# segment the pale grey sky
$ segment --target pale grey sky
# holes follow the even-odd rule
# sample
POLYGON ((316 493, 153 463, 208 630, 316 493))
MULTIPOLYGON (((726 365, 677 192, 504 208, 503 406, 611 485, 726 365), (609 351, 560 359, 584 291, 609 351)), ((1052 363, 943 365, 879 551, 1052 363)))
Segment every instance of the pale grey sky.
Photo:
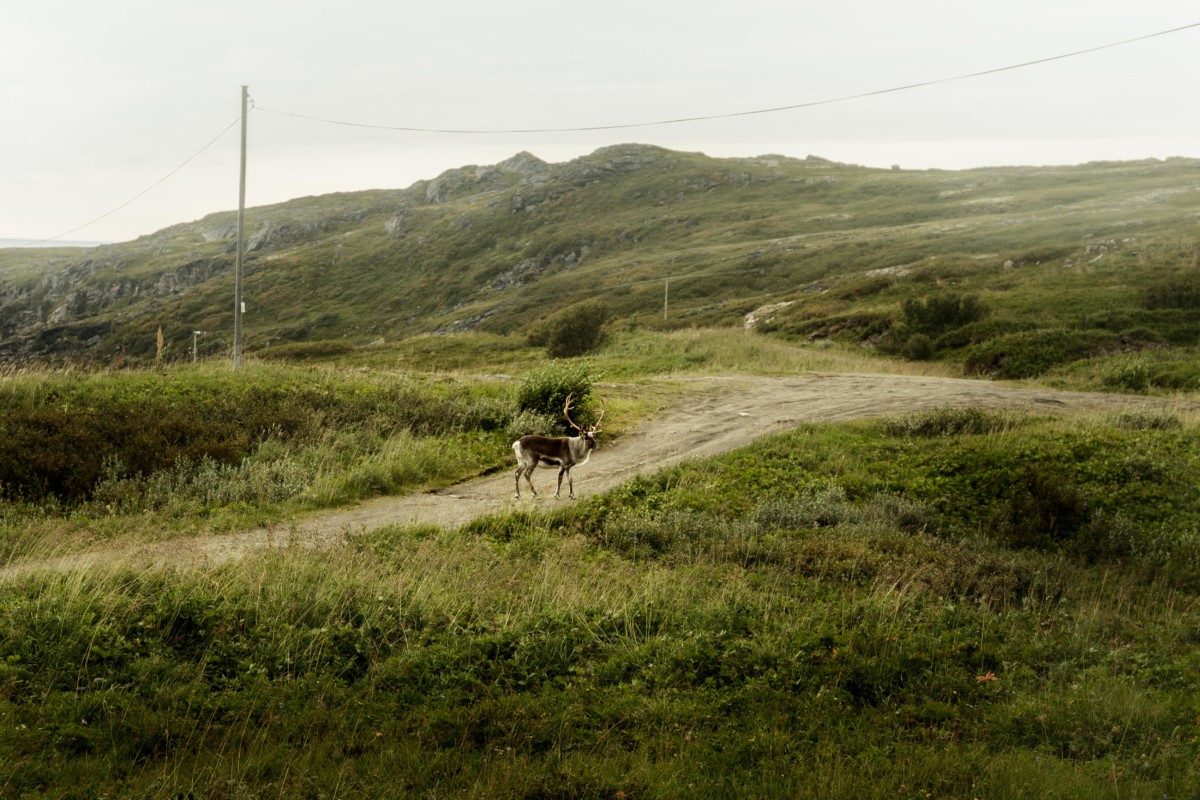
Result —
POLYGON ((314 122, 275 112, 386 127, 488 130, 589 127, 717 115, 812 103, 1001 68, 1200 23, 1200 9, 1175 0, 1009 0, 1005 3, 956 0, 744 0, 740 2, 623 0, 584 4, 561 0, 442 0, 437 3, 347 0, 335 4, 290 0, 209 0, 202 4, 163 0, 43 0, 8 5, 0 17, 0 238, 122 241, 237 206, 238 125, 204 148, 240 115, 240 86, 246 84, 257 107, 249 116, 248 206, 327 192, 402 187, 460 165, 496 163, 523 149, 557 163, 611 144, 638 142, 717 156, 810 155, 872 166, 947 169, 1007 164, 1051 164, 1200 155, 1200 27, 1087 54, 974 78, 805 108, 704 121, 589 132, 506 134, 415 133, 314 122))

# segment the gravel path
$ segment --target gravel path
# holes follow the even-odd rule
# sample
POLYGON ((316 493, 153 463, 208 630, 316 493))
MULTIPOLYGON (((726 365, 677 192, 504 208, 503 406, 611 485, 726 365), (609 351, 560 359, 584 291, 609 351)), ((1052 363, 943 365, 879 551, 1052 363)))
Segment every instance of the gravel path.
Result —
MULTIPOLYGON (((600 494, 639 474, 651 473, 688 459, 705 458, 740 447, 763 435, 808 422, 895 415, 946 407, 1012 408, 1062 413, 1137 407, 1172 407, 1187 411, 1200 411, 1200 403, 1117 395, 1020 388, 990 381, 872 374, 809 374, 791 377, 672 378, 672 383, 684 386, 684 396, 611 444, 602 441, 587 464, 574 469, 576 496, 600 494)), ((279 547, 326 548, 344 542, 347 534, 393 524, 429 523, 452 528, 484 515, 569 501, 552 498, 557 471, 542 469, 533 476, 542 496, 534 500, 523 487, 523 500, 515 500, 513 471, 508 469, 436 492, 382 498, 348 509, 314 515, 286 524, 234 534, 179 539, 138 548, 104 550, 40 562, 14 564, 0 570, 0 580, 42 569, 73 570, 115 561, 129 565, 196 567, 219 564, 261 550, 279 547)))

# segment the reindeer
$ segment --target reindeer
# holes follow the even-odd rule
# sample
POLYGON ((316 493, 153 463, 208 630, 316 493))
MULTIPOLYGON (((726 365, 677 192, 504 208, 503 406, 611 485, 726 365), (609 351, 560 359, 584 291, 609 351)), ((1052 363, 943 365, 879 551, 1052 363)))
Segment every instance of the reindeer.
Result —
POLYGON ((546 437, 538 435, 525 435, 512 444, 518 464, 515 476, 517 498, 520 499, 520 480, 523 474, 535 498, 538 494, 532 483, 531 474, 540 463, 548 467, 559 466, 559 471, 556 498, 560 496, 562 479, 565 475, 569 481, 569 499, 574 499, 573 482, 570 473, 573 466, 587 462, 593 449, 597 447, 595 435, 600 431, 599 424, 604 414, 603 407, 595 423, 584 429, 573 422, 569 416, 573 395, 569 393, 564 404, 563 413, 569 425, 579 433, 575 437, 546 437))

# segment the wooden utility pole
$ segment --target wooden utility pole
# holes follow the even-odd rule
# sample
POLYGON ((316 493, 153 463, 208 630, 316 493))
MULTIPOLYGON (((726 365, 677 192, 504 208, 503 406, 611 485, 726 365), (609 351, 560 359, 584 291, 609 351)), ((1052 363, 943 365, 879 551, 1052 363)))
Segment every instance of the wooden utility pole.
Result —
POLYGON ((669 277, 664 279, 664 321, 666 321, 668 317, 668 303, 669 281, 669 277))
POLYGON ((244 305, 242 296, 245 250, 245 207, 247 140, 248 86, 242 85, 241 90, 241 149, 237 235, 237 249, 235 271, 235 295, 233 365, 235 370, 240 368, 242 359, 242 314, 244 305))

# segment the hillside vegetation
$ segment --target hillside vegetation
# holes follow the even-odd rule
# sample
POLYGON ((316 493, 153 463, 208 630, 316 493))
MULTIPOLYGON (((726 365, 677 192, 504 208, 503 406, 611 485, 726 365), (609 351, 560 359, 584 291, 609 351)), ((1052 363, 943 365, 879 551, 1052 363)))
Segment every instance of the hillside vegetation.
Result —
MULTIPOLYGON (((554 315, 578 305, 605 316, 616 330, 741 326, 754 313, 758 330, 802 341, 833 339, 888 356, 949 361, 968 373, 1007 378, 1075 372, 1082 361, 1089 379, 1128 389, 1192 388, 1198 376, 1185 364, 1200 333, 1200 253, 1196 241, 1200 162, 1193 159, 954 171, 877 170, 826 161, 769 156, 723 159, 624 144, 555 166, 523 153, 493 167, 463 167, 405 189, 311 197, 248 211, 246 350, 282 358, 343 355, 373 348, 384 352, 414 334, 469 332, 522 340, 554 315), (940 313, 963 299, 974 305, 973 317, 940 313)), ((235 217, 226 211, 125 243, 66 256, 56 250, 0 259, 0 350, 13 359, 83 360, 102 365, 188 359, 195 340, 201 356, 227 357, 231 346, 235 217)))

